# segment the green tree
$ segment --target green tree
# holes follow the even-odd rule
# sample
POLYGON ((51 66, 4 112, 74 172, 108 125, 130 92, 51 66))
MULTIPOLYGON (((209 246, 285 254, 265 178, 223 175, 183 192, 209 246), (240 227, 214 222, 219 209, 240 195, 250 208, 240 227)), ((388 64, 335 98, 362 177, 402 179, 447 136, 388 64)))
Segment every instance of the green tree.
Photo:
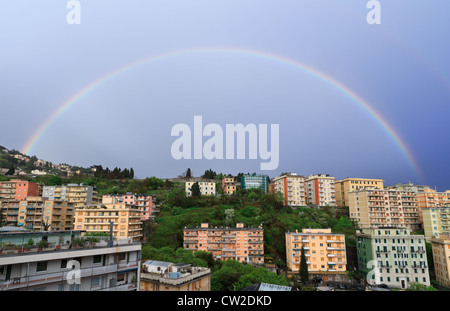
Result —
POLYGON ((194 197, 199 197, 200 195, 200 187, 198 182, 196 182, 192 185, 191 189, 192 195, 194 197))
POLYGON ((15 169, 14 165, 11 164, 8 171, 7 170, 6 175, 14 175, 15 171, 15 169))
POLYGON ((189 167, 186 172, 186 178, 191 178, 192 176, 191 170, 189 167))
POLYGON ((307 262, 304 248, 302 245, 301 254, 301 258, 299 272, 300 279, 303 284, 308 284, 309 282, 309 275, 307 262))

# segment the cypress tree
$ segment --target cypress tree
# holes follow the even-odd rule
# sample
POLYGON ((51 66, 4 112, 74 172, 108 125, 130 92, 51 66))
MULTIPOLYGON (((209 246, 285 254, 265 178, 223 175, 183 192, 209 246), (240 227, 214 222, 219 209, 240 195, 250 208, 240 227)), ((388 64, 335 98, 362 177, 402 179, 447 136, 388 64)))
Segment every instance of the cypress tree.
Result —
POLYGON ((309 282, 309 275, 308 266, 306 258, 305 251, 303 246, 302 244, 301 254, 301 258, 299 271, 300 279, 303 284, 308 284, 309 282))

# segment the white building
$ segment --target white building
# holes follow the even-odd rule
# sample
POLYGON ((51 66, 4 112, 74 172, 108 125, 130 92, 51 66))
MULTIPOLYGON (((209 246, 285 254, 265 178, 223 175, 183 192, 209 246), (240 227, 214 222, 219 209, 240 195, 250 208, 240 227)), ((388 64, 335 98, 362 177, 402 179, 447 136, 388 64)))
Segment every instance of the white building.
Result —
POLYGON ((0 256, 0 291, 6 290, 25 291, 135 291, 139 289, 141 244, 123 240, 113 242, 113 246, 109 247, 106 242, 99 243, 94 247, 68 248, 67 244, 60 245, 59 249, 9 254, 0 256))
MULTIPOLYGON (((202 196, 207 195, 212 196, 216 195, 216 183, 213 181, 198 181, 199 186, 200 190, 200 195, 202 196)), ((192 185, 196 182, 194 181, 186 181, 185 184, 185 190, 186 196, 192 196, 192 185)))

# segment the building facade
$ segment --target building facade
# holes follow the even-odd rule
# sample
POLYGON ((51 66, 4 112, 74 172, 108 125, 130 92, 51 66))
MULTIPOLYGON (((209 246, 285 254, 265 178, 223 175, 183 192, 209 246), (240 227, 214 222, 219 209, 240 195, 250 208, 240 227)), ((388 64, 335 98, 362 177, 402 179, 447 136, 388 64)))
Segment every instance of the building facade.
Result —
POLYGON ((270 179, 267 175, 260 175, 253 174, 249 175, 242 175, 241 178, 241 188, 244 189, 259 189, 266 193, 267 193, 269 189, 270 179))
POLYGON ((17 291, 136 291, 139 287, 141 244, 137 243, 120 244, 116 242, 111 246, 86 247, 78 248, 67 248, 67 243, 62 244, 57 250, 12 254, 0 256, 0 291, 12 290, 17 291))
POLYGON ((262 226, 255 228, 245 228, 243 223, 238 223, 235 228, 223 227, 209 227, 209 223, 203 223, 200 227, 192 228, 184 227, 184 235, 183 248, 194 251, 206 251, 211 252, 214 258, 223 260, 232 259, 242 262, 257 264, 264 264, 264 251, 263 230, 262 226))
POLYGON ((426 208, 440 208, 450 204, 450 190, 443 192, 438 192, 431 189, 426 189, 422 191, 417 193, 416 192, 417 205, 419 213, 420 218, 423 222, 422 210, 426 208))
POLYGON ((450 203, 440 207, 429 207, 420 209, 422 218, 424 233, 427 238, 436 237, 440 236, 441 234, 448 235, 450 234, 450 203))
POLYGON ((273 193, 282 192, 284 200, 284 205, 287 206, 297 207, 298 206, 306 206, 306 201, 305 178, 301 176, 294 173, 287 173, 279 176, 273 179, 272 183, 274 188, 273 193))
POLYGON ((93 205, 88 205, 82 208, 77 208, 75 211, 75 218, 74 229, 86 231, 88 233, 110 233, 110 222, 113 222, 113 236, 118 239, 125 239, 129 238, 135 241, 141 241, 143 234, 142 230, 141 211, 135 207, 124 203, 105 203, 107 204, 93 205))
POLYGON ((134 206, 142 212, 142 216, 141 221, 145 221, 150 219, 154 212, 155 206, 155 200, 152 195, 148 195, 129 193, 124 194, 126 195, 102 195, 102 204, 119 203, 123 203, 134 206))
POLYGON ((349 193, 349 212, 350 218, 358 223, 358 227, 363 228, 392 227, 406 227, 411 231, 415 231, 421 229, 422 225, 420 221, 415 193, 404 191, 389 190, 367 189, 355 191, 349 193))
MULTIPOLYGON (((213 181, 198 181, 199 186, 200 190, 200 195, 203 196, 213 196, 217 194, 216 189, 216 183, 213 181)), ((192 196, 192 191, 191 189, 193 185, 197 181, 186 181, 185 184, 185 190, 186 196, 192 196)))
POLYGON ((23 200, 29 196, 39 196, 40 186, 36 183, 31 182, 23 180, 15 179, 17 180, 13 180, 0 182, 0 199, 17 200, 23 200))
POLYGON ((222 190, 224 195, 233 195, 235 194, 237 190, 237 186, 234 177, 223 177, 222 182, 222 190))
POLYGON ((143 263, 140 282, 140 291, 211 291, 211 271, 209 268, 201 267, 193 267, 189 264, 176 264, 168 262, 156 261, 149 260, 143 263))
POLYGON ((441 234, 440 236, 434 237, 430 239, 432 247, 433 260, 434 264, 434 268, 436 280, 439 284, 446 287, 450 287, 450 236, 447 234, 441 234))
POLYGON ((339 207, 349 207, 349 192, 358 190, 371 189, 371 188, 383 190, 384 188, 382 179, 355 178, 347 178, 335 181, 336 201, 336 205, 339 207))
POLYGON ((301 249, 304 248, 309 272, 345 272, 347 261, 345 243, 345 236, 342 234, 336 234, 332 233, 331 229, 303 229, 302 232, 285 232, 286 246, 286 259, 287 267, 292 271, 298 272, 300 268, 301 256, 301 249))
POLYGON ((74 204, 65 201, 55 200, 48 200, 44 198, 28 196, 23 200, 3 200, 1 203, 1 207, 0 211, 2 214, 3 224, 21 227, 34 230, 40 230, 46 227, 48 231, 73 230, 74 212, 74 204))
POLYGON ((392 288, 407 289, 412 281, 428 286, 430 285, 430 281, 425 244, 425 237, 422 235, 410 235, 408 228, 388 227, 381 227, 374 229, 362 229, 357 232, 357 247, 358 269, 366 277, 366 281, 371 285, 378 284, 385 284, 392 288))
POLYGON ((306 201, 307 205, 314 206, 324 207, 325 206, 336 206, 335 178, 330 176, 327 174, 317 174, 308 176, 305 181, 306 191, 306 201))
POLYGON ((75 208, 81 208, 88 204, 97 204, 101 203, 101 198, 97 196, 97 192, 96 187, 79 184, 66 184, 68 185, 54 186, 44 186, 42 196, 51 200, 60 200, 69 202, 74 204, 75 208))

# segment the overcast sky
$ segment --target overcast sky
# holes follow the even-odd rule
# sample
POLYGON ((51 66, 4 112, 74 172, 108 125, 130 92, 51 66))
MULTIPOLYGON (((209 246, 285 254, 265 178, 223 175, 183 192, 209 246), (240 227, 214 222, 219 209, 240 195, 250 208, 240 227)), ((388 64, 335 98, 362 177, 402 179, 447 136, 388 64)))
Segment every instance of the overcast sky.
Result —
POLYGON ((133 167, 137 177, 175 177, 190 167, 196 177, 209 168, 222 173, 255 172, 273 176, 288 171, 304 175, 319 173, 329 174, 339 179, 347 177, 384 178, 386 185, 408 181, 429 185, 441 191, 450 189, 449 140, 450 90, 450 4, 449 0, 419 1, 381 1, 381 25, 368 25, 366 0, 85 0, 81 0, 81 24, 69 25, 66 19, 68 1, 16 0, 0 2, 0 144, 10 149, 24 150, 24 146, 49 117, 68 100, 88 85, 117 70, 144 59, 172 52, 197 49, 203 52, 180 53, 146 62, 111 77, 82 97, 52 121, 28 154, 57 163, 67 163, 86 167, 95 164, 119 168, 133 167), (174 160, 170 148, 176 137, 171 136, 171 127, 181 122, 192 127, 195 115, 203 116, 203 123, 230 124, 280 124, 279 167, 272 171, 260 171, 260 160, 174 160), (347 95, 323 79, 289 64, 259 56, 265 53, 304 64, 334 79, 365 100, 395 131, 409 150, 418 167, 413 166, 393 139, 371 115, 347 95), (255 53, 232 53, 244 49, 255 53))

